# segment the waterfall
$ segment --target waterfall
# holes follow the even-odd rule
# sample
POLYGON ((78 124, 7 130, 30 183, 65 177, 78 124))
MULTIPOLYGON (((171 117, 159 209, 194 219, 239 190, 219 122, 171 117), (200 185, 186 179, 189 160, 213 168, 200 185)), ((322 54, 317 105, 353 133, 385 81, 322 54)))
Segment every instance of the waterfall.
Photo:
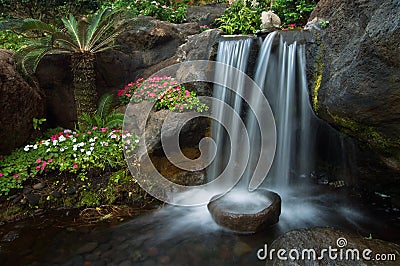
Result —
MULTIPOLYGON (((308 176, 313 169, 314 156, 313 152, 314 148, 313 143, 314 138, 312 124, 314 120, 314 114, 311 107, 307 85, 305 66, 305 49, 303 44, 293 43, 289 45, 283 41, 276 31, 268 35, 261 44, 254 72, 254 82, 260 87, 270 103, 276 123, 277 133, 277 148, 274 161, 268 177, 271 186, 276 188, 287 187, 291 176, 308 176)), ((260 136, 262 129, 253 111, 258 109, 260 100, 253 97, 250 101, 251 108, 229 90, 220 86, 214 86, 214 97, 224 101, 233 107, 234 109, 243 119, 249 136, 251 150, 246 170, 237 187, 247 188, 257 163, 259 163, 260 145, 260 136)), ((220 43, 217 56, 217 61, 239 68, 242 72, 246 72, 251 42, 251 38, 239 40, 225 40, 220 43)), ((214 121, 212 127, 212 138, 216 141, 218 151, 213 163, 207 172, 209 179, 217 177, 227 163, 226 161, 229 156, 230 144, 235 145, 235 132, 230 132, 231 144, 227 143, 226 131, 214 121)), ((217 71, 216 75, 222 75, 227 79, 235 78, 226 73, 221 73, 217 71)), ((241 81, 237 80, 238 90, 243 90, 241 81)), ((233 160, 240 160, 240 155, 237 157, 233 156, 233 160)), ((220 117, 225 115, 214 110, 220 117)))
MULTIPOLYGON (((211 126, 211 134, 217 145, 217 152, 214 160, 207 170, 207 175, 211 181, 218 176, 225 167, 230 156, 230 143, 237 143, 239 138, 238 133, 238 126, 235 120, 231 117, 232 130, 231 141, 227 141, 227 134, 222 126, 218 122, 213 120, 211 126)), ((248 38, 247 39, 231 40, 220 41, 217 55, 217 61, 234 67, 244 72, 247 68, 252 39, 248 38)), ((227 103, 233 108, 236 113, 240 114, 242 111, 242 100, 239 95, 220 85, 215 85, 213 91, 213 97, 227 103)), ((233 79, 237 87, 237 91, 240 92, 244 90, 244 81, 241 77, 237 77, 230 72, 230 69, 223 69, 227 71, 223 71, 217 68, 215 75, 222 77, 224 81, 228 79, 233 79)), ((216 113, 217 120, 221 121, 223 117, 229 114, 224 113, 221 105, 216 104, 212 106, 212 110, 216 113)), ((237 160, 237 154, 233 154, 233 160, 237 160)))

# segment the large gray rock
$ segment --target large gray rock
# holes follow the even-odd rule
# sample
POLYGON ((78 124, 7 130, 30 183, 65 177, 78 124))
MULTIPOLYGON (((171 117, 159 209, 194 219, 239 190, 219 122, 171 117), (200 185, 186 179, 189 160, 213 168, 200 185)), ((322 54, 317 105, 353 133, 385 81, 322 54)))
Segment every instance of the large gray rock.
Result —
POLYGON ((311 89, 314 108, 320 117, 341 129, 346 133, 369 145, 389 168, 400 171, 400 59, 400 1, 384 0, 380 1, 366 0, 321 0, 310 17, 310 21, 329 21, 329 25, 324 29, 315 32, 316 39, 319 40, 319 48, 310 53, 315 60, 315 64, 311 89))
MULTIPOLYGON (((267 260, 266 265, 286 265, 309 266, 327 265, 334 266, 379 265, 398 265, 398 262, 394 261, 377 262, 373 260, 376 254, 395 254, 397 259, 400 250, 400 246, 393 243, 375 239, 368 239, 335 229, 331 228, 325 228, 319 227, 313 228, 296 230, 286 233, 274 241, 271 246, 268 246, 268 252, 274 249, 277 251, 282 249, 287 252, 283 255, 287 260, 278 259, 277 253, 274 253, 272 260, 267 260), (294 258, 297 253, 301 259, 293 260, 289 258, 289 251, 294 258), (358 250, 359 260, 352 259, 357 253, 349 252, 358 250), (331 250, 336 249, 336 251, 331 251, 332 256, 329 255, 329 246, 331 250), (310 249, 316 252, 316 259, 313 259, 314 254, 310 249), (340 259, 340 250, 343 250, 342 254, 342 259, 340 259), (304 255, 304 261, 301 256, 302 251, 304 255), (323 254, 321 249, 327 249, 323 254), (322 254, 324 258, 317 259, 322 254), (372 252, 367 251, 363 251, 368 249, 372 252), (337 258, 333 258, 336 254, 337 258), (311 257, 308 257, 309 253, 311 257)), ((265 251, 260 254, 264 256, 265 251)))
POLYGON ((8 153, 15 148, 22 145, 33 137, 35 137, 35 131, 33 127, 33 118, 44 118, 44 94, 36 87, 30 86, 16 70, 13 62, 12 61, 12 52, 5 50, 0 50, 0 123, 1 127, 0 136, 0 154, 8 153))
POLYGON ((187 20, 193 22, 197 22, 201 25, 213 25, 215 19, 221 17, 224 13, 227 6, 228 5, 224 4, 212 3, 213 4, 209 4, 197 6, 188 6, 187 11, 187 20))

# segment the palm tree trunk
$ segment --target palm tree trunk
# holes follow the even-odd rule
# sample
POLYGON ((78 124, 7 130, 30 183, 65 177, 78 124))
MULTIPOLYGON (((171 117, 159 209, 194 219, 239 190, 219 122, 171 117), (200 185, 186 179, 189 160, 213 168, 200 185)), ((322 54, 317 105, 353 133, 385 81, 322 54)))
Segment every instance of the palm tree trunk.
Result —
POLYGON ((93 115, 96 111, 96 105, 97 97, 95 69, 95 56, 89 52, 84 53, 73 53, 71 58, 74 90, 74 95, 76 108, 76 112, 78 120, 79 127, 83 126, 82 125, 81 115, 85 113, 93 115))

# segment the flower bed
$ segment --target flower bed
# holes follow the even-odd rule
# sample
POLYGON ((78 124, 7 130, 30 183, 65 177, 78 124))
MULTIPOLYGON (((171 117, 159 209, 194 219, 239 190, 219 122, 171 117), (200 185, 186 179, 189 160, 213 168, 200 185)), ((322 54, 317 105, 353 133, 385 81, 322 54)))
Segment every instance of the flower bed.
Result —
POLYGON ((125 163, 123 153, 123 138, 134 148, 139 141, 138 137, 129 133, 123 134, 122 130, 117 129, 101 128, 94 127, 86 132, 81 132, 69 130, 65 130, 53 135, 48 139, 38 141, 35 143, 16 150, 10 155, 0 158, 0 195, 7 195, 11 189, 23 187, 23 183, 28 179, 42 176, 49 171, 57 171, 61 173, 69 173, 76 174, 82 181, 87 179, 88 170, 94 168, 99 168, 103 169, 108 166, 115 167, 123 166, 125 163))
POLYGON ((144 100, 147 100, 151 102, 155 102, 155 107, 157 110, 165 108, 174 111, 194 110, 201 112, 208 109, 207 105, 201 103, 195 92, 190 92, 183 86, 178 84, 178 81, 171 77, 165 76, 154 76, 148 79, 139 78, 134 82, 127 84, 123 90, 119 90, 118 93, 119 98, 122 105, 128 104, 131 101, 136 102, 140 102, 144 100))

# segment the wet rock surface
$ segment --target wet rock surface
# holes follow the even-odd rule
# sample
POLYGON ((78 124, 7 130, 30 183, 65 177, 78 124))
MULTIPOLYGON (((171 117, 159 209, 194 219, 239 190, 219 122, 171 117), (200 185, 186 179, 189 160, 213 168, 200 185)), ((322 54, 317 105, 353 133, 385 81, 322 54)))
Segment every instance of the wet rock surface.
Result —
MULTIPOLYGON (((216 196, 211 199, 207 207, 216 223, 224 227, 233 231, 247 233, 254 233, 260 230, 277 223, 281 212, 281 199, 279 195, 271 191, 265 190, 259 190, 253 193, 264 195, 268 199, 264 206, 260 211, 252 212, 247 209, 252 207, 252 203, 237 201, 238 202, 229 203, 233 206, 229 206, 225 203, 227 195, 231 192, 219 198, 216 196), (242 209, 241 205, 245 206, 242 209)), ((252 196, 248 196, 251 198, 246 200, 251 201, 252 196)))
POLYGON ((7 50, 0 50, 0 122, 2 130, 0 132, 0 154, 6 154, 35 137, 36 133, 33 127, 33 118, 44 118, 45 98, 43 92, 37 87, 29 85, 17 71, 12 60, 12 52, 7 50))
MULTIPOLYGON (((393 256, 398 257, 400 246, 392 243, 376 239, 370 239, 335 229, 331 228, 317 227, 319 228, 312 228, 292 231, 285 234, 274 241, 269 248, 269 250, 273 249, 277 250, 282 249, 289 251, 295 249, 301 254, 303 250, 313 249, 318 256, 322 254, 322 249, 329 249, 330 246, 333 251, 330 256, 327 251, 321 259, 313 259, 313 252, 309 260, 306 254, 305 260, 296 260, 295 265, 303 266, 326 265, 338 266, 373 265, 398 265, 396 261, 390 260, 383 262, 375 262, 375 254, 384 254, 383 256, 390 254, 396 254, 393 256), (359 250, 359 259, 355 259, 356 253, 347 252, 347 250, 359 250), (343 259, 340 259, 340 249, 342 251, 343 259), (372 250, 366 252, 363 250, 372 250)), ((292 260, 280 260, 275 256, 268 265, 287 265, 292 260)), ((291 253, 295 254, 296 252, 291 253)))
POLYGON ((314 79, 310 87, 314 106, 319 116, 348 134, 369 145, 380 156, 380 160, 389 168, 400 171, 400 160, 398 156, 400 148, 399 136, 400 128, 398 121, 400 117, 399 105, 400 93, 400 60, 397 56, 400 52, 400 41, 398 37, 400 33, 400 1, 377 1, 367 0, 345 1, 321 0, 311 15, 310 20, 318 24, 313 30, 319 47, 314 52, 314 72, 310 78, 314 79), (322 22, 330 21, 325 27, 320 26, 322 22))

